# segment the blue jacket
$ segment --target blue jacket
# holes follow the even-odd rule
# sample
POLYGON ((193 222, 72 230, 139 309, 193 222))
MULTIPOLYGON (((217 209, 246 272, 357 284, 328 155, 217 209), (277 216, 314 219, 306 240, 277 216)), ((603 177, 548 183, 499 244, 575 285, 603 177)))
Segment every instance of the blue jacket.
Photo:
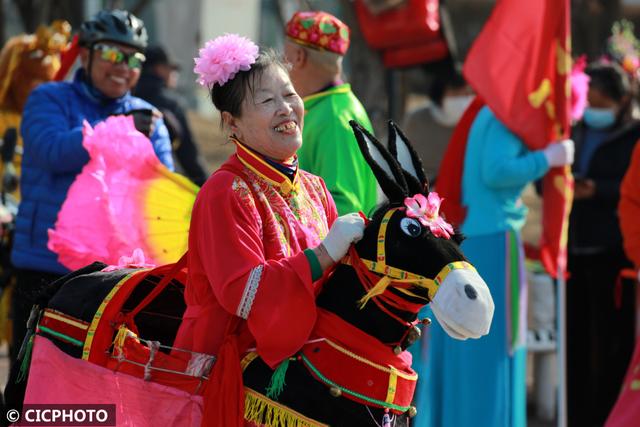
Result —
POLYGON ((478 114, 471 127, 466 148, 462 184, 462 200, 467 209, 467 215, 461 228, 464 234, 471 237, 513 230, 518 232, 525 222, 527 209, 520 199, 522 191, 527 184, 543 176, 548 171, 549 166, 542 150, 530 151, 521 140, 500 122, 488 107, 484 107, 478 114))
MULTIPOLYGON (((59 274, 68 273, 67 269, 57 261, 57 255, 47 248, 48 238, 47 230, 53 227, 70 186, 90 158, 82 143, 82 126, 85 119, 93 126, 111 115, 125 113, 134 109, 153 108, 150 104, 127 93, 122 97, 114 100, 105 98, 85 83, 84 72, 81 68, 76 74, 73 82, 55 82, 42 84, 31 93, 24 108, 21 126, 23 141, 23 150, 21 181, 21 201, 16 221, 15 238, 11 257, 14 265, 19 268, 59 274)), ((169 169, 173 169, 170 139, 165 125, 160 119, 156 124, 154 133, 150 138, 157 156, 169 169)))

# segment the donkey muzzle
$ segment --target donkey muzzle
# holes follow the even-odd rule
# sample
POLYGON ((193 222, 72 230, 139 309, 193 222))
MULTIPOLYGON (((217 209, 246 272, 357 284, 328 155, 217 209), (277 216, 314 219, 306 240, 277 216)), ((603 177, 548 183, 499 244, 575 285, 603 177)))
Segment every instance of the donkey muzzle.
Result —
POLYGON ((475 270, 467 269, 459 269, 449 273, 441 284, 431 304, 431 308, 439 322, 448 334, 454 338, 462 340, 481 337, 489 332, 494 311, 494 304, 488 286, 475 270))

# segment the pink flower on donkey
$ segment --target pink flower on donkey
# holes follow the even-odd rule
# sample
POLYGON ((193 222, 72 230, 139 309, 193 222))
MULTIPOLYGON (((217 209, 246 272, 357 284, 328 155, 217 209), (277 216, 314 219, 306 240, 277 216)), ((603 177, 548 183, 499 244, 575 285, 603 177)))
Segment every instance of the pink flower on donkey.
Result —
POLYGON ((417 219, 422 225, 429 228, 432 234, 436 237, 442 237, 449 239, 454 232, 453 227, 442 218, 439 214, 439 210, 443 199, 435 192, 430 192, 427 197, 421 194, 416 194, 415 196, 405 198, 404 203, 406 207, 406 213, 408 217, 417 219))

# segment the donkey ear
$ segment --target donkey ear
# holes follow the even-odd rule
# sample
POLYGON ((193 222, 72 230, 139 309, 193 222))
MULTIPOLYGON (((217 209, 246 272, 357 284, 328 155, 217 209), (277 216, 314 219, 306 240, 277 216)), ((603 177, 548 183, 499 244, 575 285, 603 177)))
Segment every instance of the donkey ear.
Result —
POLYGON ((407 138, 391 119, 388 123, 388 143, 390 152, 396 159, 402 168, 410 190, 415 193, 422 193, 428 191, 428 181, 424 172, 422 162, 419 156, 407 138))
POLYGON ((385 196, 392 202, 402 202, 409 194, 408 187, 400 166, 384 146, 372 135, 358 123, 354 119, 349 122, 352 127, 361 152, 366 161, 369 165, 385 196))

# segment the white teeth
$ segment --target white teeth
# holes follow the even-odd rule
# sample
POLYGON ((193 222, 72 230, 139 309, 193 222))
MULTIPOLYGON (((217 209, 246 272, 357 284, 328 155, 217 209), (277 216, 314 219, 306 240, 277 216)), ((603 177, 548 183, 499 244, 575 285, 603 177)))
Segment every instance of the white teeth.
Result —
POLYGON ((116 82, 117 83, 121 84, 125 84, 127 80, 121 77, 114 76, 110 76, 110 79, 116 82))
POLYGON ((273 129, 278 132, 284 132, 284 131, 293 129, 297 126, 295 122, 292 121, 278 126, 273 129))

